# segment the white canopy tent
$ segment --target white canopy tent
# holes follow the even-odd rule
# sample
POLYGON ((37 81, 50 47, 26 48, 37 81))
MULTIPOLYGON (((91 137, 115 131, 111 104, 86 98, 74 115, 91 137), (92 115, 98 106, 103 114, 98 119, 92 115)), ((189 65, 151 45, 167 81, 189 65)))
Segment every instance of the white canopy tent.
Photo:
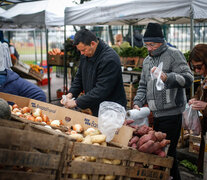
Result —
POLYGON ((93 0, 87 3, 74 7, 67 7, 65 10, 65 23, 68 25, 91 25, 102 24, 119 25, 128 24, 133 25, 137 24, 142 25, 140 24, 145 24, 149 21, 156 21, 160 23, 169 23, 177 21, 181 21, 180 19, 189 17, 190 6, 189 5, 189 0, 182 0, 184 1, 176 0, 159 0, 161 1, 153 0, 124 0, 120 1, 112 0, 93 0))
POLYGON ((19 27, 25 26, 34 27, 38 27, 59 26, 63 26, 64 24, 64 11, 65 7, 72 6, 76 5, 71 1, 65 0, 47 0, 43 1, 39 1, 23 3, 18 4, 3 13, 0 14, 0 17, 11 20, 13 23, 19 27))
POLYGON ((0 14, 4 12, 6 11, 2 8, 0 8, 0 14))
MULTIPOLYGON (((149 22, 156 22, 162 24, 170 24, 191 23, 191 31, 193 31, 193 24, 195 19, 200 22, 207 18, 207 0, 159 0, 161 1, 153 0, 124 0, 120 1, 112 0, 93 0, 81 5, 73 7, 67 7, 65 10, 65 25, 98 25, 102 24, 115 25, 122 25, 126 24, 131 25, 143 25, 149 22)), ((191 48, 193 44, 193 38, 191 41, 191 48)), ((191 32, 191 37, 193 37, 193 32, 191 32)))
MULTIPOLYGON (((4 22, 0 27, 1 28, 45 28, 46 33, 46 51, 48 52, 48 28, 54 26, 63 26, 64 24, 64 13, 65 7, 73 6, 75 5, 72 1, 68 0, 47 0, 43 1, 39 1, 22 3, 16 5, 8 10, 4 13, 0 14, 0 17, 4 18, 4 22)), ((48 81, 48 89, 49 102, 51 98, 50 84, 50 81, 48 81)), ((48 79, 50 79, 49 70, 50 72, 49 65, 48 67, 48 79)), ((47 64, 48 62, 48 54, 47 55, 47 64)))

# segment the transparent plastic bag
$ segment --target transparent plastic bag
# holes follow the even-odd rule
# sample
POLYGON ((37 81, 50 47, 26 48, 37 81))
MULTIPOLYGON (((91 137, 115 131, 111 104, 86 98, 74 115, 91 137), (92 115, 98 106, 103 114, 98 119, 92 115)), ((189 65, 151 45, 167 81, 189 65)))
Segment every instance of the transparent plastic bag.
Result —
POLYGON ((182 127, 187 130, 192 130, 194 136, 195 135, 199 135, 201 131, 201 127, 200 123, 199 112, 196 110, 192 109, 192 105, 188 106, 190 105, 186 104, 186 108, 184 112, 183 111, 182 127))
POLYGON ((124 107, 117 103, 108 101, 105 101, 100 104, 98 115, 98 128, 101 132, 101 133, 106 135, 106 142, 110 142, 113 138, 117 129, 121 128, 123 126, 125 119, 126 112, 124 107))
POLYGON ((161 62, 153 73, 151 73, 151 76, 152 80, 157 79, 156 86, 157 90, 160 91, 164 89, 164 83, 161 78, 162 70, 163 66, 163 62, 161 62))

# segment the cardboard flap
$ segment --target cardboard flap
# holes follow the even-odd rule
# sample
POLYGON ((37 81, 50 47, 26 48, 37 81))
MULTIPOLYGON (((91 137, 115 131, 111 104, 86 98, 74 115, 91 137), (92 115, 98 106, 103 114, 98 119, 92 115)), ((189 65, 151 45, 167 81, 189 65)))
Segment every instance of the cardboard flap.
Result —
POLYGON ((58 118, 64 121, 63 122, 63 123, 68 126, 71 126, 75 124, 80 124, 82 125, 84 129, 89 127, 98 128, 98 118, 94 116, 93 116, 83 113, 69 109, 63 107, 59 109, 58 110, 58 118))
POLYGON ((10 103, 10 101, 13 105, 13 103, 16 104, 14 103, 18 104, 19 108, 20 107, 28 106, 30 99, 28 98, 23 97, 10 94, 6 93, 0 92, 0 98, 2 98, 10 103))

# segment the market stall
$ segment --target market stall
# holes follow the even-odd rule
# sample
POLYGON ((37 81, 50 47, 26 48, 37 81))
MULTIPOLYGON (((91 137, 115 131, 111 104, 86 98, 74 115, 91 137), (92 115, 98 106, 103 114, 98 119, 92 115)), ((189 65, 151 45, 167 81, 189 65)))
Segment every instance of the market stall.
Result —
POLYGON ((119 2, 113 1, 102 1, 94 0, 96 1, 86 3, 82 5, 65 9, 65 25, 104 25, 121 25, 125 24, 132 25, 143 25, 149 22, 156 22, 160 24, 168 24, 191 23, 191 46, 190 44, 191 50, 194 45, 194 39, 193 41, 194 33, 194 22, 202 22, 206 21, 207 17, 206 8, 207 2, 203 0, 183 1, 172 1, 164 0, 159 2, 159 3, 155 0, 139 1, 141 0, 128 0, 119 2))

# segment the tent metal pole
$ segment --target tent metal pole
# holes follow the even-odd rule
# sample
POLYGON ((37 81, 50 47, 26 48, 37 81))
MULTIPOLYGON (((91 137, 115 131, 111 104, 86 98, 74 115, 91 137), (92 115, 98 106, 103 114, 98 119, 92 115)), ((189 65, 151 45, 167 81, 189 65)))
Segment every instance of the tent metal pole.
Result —
POLYGON ((33 31, 33 36, 35 49, 35 64, 37 64, 37 53, 36 40, 36 30, 33 31))
POLYGON ((134 37, 133 32, 133 25, 131 25, 131 46, 134 47, 134 40, 133 35, 134 37))
POLYGON ((41 59, 41 66, 43 62, 43 45, 42 42, 43 44, 42 38, 42 34, 43 32, 41 28, 40 33, 40 45, 41 59))
POLYGON ((110 43, 111 45, 110 41, 109 28, 109 24, 107 27, 107 33, 108 45, 110 43))
POLYGON ((64 14, 64 72, 63 85, 63 89, 64 87, 63 92, 67 94, 68 93, 68 89, 67 74, 67 64, 66 59, 67 55, 66 48, 66 21, 65 17, 66 17, 64 14))
MULTIPOLYGON (((192 50, 194 45, 194 17, 193 19, 194 16, 192 6, 190 9, 190 36, 191 34, 190 39, 190 50, 192 50)), ((191 97, 195 96, 194 95, 194 83, 192 83, 191 90, 191 97)))
POLYGON ((50 78, 50 68, 49 64, 48 49, 48 31, 47 27, 45 27, 45 31, 46 43, 46 52, 47 64, 47 68, 48 82, 48 100, 50 104, 51 102, 51 86, 50 81, 51 83, 50 78))

